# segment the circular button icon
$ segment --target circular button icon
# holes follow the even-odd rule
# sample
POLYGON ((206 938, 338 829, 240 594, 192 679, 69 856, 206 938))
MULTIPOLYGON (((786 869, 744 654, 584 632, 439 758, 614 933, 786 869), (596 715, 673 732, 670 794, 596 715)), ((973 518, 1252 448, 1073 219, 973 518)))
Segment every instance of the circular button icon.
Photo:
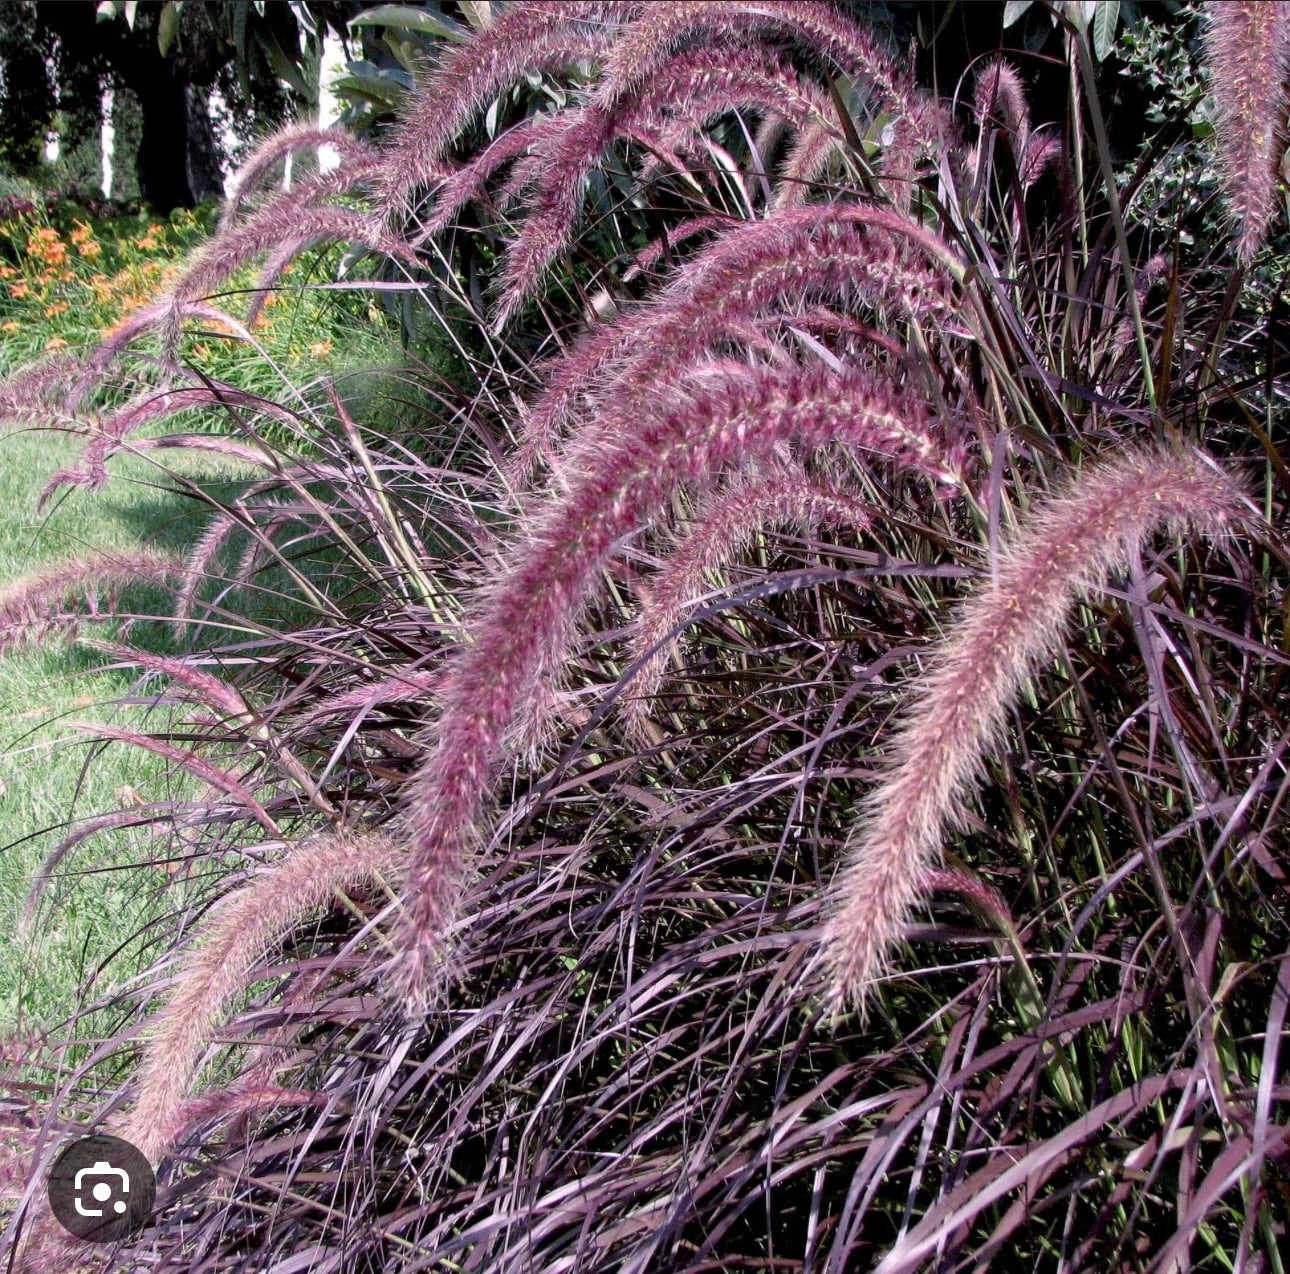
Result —
POLYGON ((133 1144, 111 1135, 96 1135, 77 1140, 60 1154, 49 1175, 48 1196, 53 1214, 62 1227, 77 1238, 93 1242, 114 1242, 143 1227, 152 1213, 157 1183, 149 1162, 133 1144))

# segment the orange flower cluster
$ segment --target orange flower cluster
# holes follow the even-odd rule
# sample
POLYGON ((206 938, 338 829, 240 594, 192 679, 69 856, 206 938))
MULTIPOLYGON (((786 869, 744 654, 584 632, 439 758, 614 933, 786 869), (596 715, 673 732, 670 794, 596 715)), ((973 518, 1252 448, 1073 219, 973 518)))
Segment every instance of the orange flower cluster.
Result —
POLYGON ((68 258, 68 247, 56 230, 48 226, 39 226, 32 231, 26 246, 27 254, 45 266, 46 272, 52 275, 59 271, 66 265, 68 258))
MULTIPOLYGON (((33 211, 0 223, 0 336, 14 345, 28 344, 30 354, 92 344, 114 333, 136 313, 174 285, 189 249, 203 237, 203 227, 192 214, 177 213, 169 222, 91 225, 87 220, 73 220, 66 230, 50 224, 43 213, 33 211)), ((292 360, 308 357, 316 361, 332 353, 331 339, 294 341, 280 351, 292 360)), ((253 327, 265 336, 273 334, 275 309, 287 301, 283 292, 271 291, 253 327)), ((196 342, 192 353, 203 362, 212 357, 218 362, 230 348, 229 342, 196 342)))

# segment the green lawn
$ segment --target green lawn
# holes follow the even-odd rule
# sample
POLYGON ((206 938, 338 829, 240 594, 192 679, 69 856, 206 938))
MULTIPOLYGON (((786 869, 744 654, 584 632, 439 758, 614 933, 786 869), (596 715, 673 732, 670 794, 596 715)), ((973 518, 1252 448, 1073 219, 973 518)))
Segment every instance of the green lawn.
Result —
MULTIPOLYGON (((147 855, 148 848, 137 832, 111 833, 86 841, 62 867, 55 887, 56 907, 49 895, 28 938, 19 937, 18 922, 31 881, 70 819, 118 809, 140 800, 164 800, 176 780, 161 759, 113 742, 87 767, 91 748, 84 734, 69 727, 71 720, 105 720, 136 727, 148 720, 148 708, 114 703, 138 683, 137 673, 96 671, 104 656, 59 638, 46 638, 34 646, 0 655, 0 1032, 58 1021, 75 1008, 80 997, 97 998, 108 986, 95 972, 129 938, 166 909, 161 869, 126 870, 127 865, 147 855)), ((42 517, 35 513, 35 495, 51 473, 74 458, 80 442, 59 433, 0 433, 0 586, 75 553, 135 546, 182 550, 204 520, 203 506, 177 489, 178 484, 144 459, 123 457, 113 462, 113 480, 97 495, 74 489, 42 517)), ((228 488, 239 476, 219 459, 171 452, 165 462, 206 488, 228 488)), ((153 649, 166 649, 170 630, 160 622, 136 622, 128 640, 153 649)), ((142 590, 126 597, 129 607, 154 612, 165 610, 166 599, 157 591, 142 590)), ((115 957, 110 978, 117 983, 133 971, 135 960, 115 957)), ((110 636, 109 625, 87 624, 83 635, 110 636)))

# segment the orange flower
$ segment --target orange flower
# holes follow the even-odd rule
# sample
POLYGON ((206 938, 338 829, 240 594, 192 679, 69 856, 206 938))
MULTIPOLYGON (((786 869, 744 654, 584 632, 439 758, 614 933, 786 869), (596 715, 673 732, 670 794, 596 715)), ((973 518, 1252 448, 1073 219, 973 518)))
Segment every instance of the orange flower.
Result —
POLYGON ((101 252, 101 245, 94 240, 89 240, 77 244, 79 254, 83 257, 90 259, 97 258, 101 252))
POLYGON ((329 339, 313 343, 308 346, 308 351, 311 356, 318 359, 326 358, 332 352, 333 346, 331 341, 329 339))
POLYGON ((136 246, 143 250, 153 250, 157 248, 158 243, 155 237, 151 234, 147 234, 136 241, 136 246))
POLYGON ((11 296, 16 299, 23 299, 30 295, 31 290, 27 283, 21 281, 8 284, 8 290, 11 296))
POLYGON ((21 330, 21 325, 18 321, 10 319, 0 324, 0 330, 8 334, 16 333, 21 330))
POLYGON ((66 312, 69 307, 67 302, 63 301, 57 301, 44 307, 44 315, 51 318, 66 312))
POLYGON ((0 262, 0 279, 6 279, 14 277, 17 272, 14 268, 0 262))
POLYGON ((44 347, 46 351, 56 351, 64 349, 68 347, 68 341, 61 337, 54 337, 47 341, 44 347))
POLYGON ((93 239, 93 232, 90 226, 86 223, 77 221, 74 226, 69 235, 71 241, 79 246, 93 239))

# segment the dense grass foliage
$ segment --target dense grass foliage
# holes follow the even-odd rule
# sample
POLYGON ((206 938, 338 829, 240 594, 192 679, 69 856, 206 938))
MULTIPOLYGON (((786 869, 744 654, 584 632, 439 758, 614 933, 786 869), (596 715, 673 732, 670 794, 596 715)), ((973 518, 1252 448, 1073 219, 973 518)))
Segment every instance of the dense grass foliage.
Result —
MULTIPOLYGON (((1032 119, 1024 56, 987 57, 936 98, 847 9, 828 3, 579 3, 467 6, 384 147, 346 143, 339 168, 280 194, 265 174, 319 134, 302 128, 263 144, 213 238, 97 344, 0 384, 6 414, 83 433, 86 449, 55 485, 104 490, 122 450, 199 447, 256 467, 258 476, 193 533, 175 570, 176 650, 111 652, 167 683, 188 714, 182 727, 102 732, 158 756, 197 793, 135 812, 152 834, 137 870, 178 859, 152 966, 110 1001, 122 1025, 89 1057, 59 1054, 69 1030, 6 1045, 18 1074, 2 1171, 16 1202, 7 1238, 21 1269, 62 1269, 79 1260, 39 1202, 38 1175, 70 1128, 95 1123, 133 1139, 161 1169, 154 1223, 94 1268, 670 1270, 1047 1267, 1067 1269, 1281 1268, 1289 1155, 1280 1046, 1290 994, 1287 900, 1287 434, 1268 252, 1282 95, 1248 74, 1283 75, 1290 6, 1219 6, 1207 21, 1231 240, 1181 238, 1210 214, 1182 182, 1151 204, 1141 194, 1204 140, 1167 123, 1128 167, 1116 165, 1083 5, 1054 11, 1069 92, 1060 120, 1032 119), (410 356, 400 371, 301 386, 255 337, 262 292, 292 296, 301 252, 331 240, 355 247, 320 259, 399 318, 410 356), (276 371, 277 388, 207 364, 194 342, 212 327, 276 371), (163 434, 172 415, 197 406, 207 432, 163 434)), ((44 866, 45 891, 122 825, 112 811, 81 825, 44 866)))

